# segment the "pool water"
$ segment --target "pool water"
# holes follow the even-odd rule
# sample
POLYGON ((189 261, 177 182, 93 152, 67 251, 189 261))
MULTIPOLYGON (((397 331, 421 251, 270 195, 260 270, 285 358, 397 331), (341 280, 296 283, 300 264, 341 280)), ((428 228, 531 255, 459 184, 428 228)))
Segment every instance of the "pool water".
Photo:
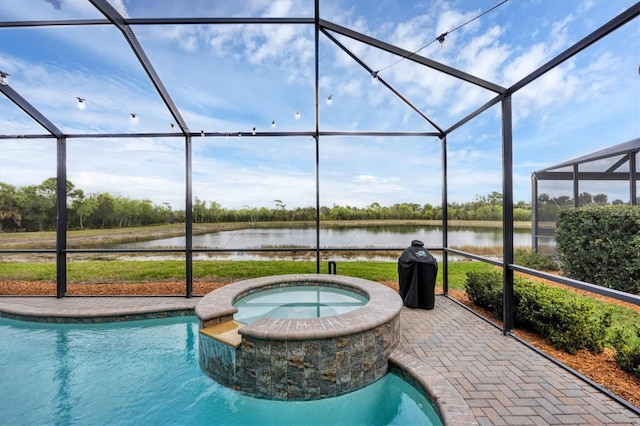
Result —
POLYGON ((55 424, 182 425, 384 425, 443 424, 430 402, 410 385, 394 374, 389 374, 373 384, 362 389, 339 397, 307 402, 287 402, 256 399, 217 384, 200 370, 198 363, 198 323, 196 317, 177 317, 164 319, 98 324, 54 324, 23 322, 0 318, 0 409, 2 424, 13 425, 55 424))
POLYGON ((259 318, 267 316, 273 318, 315 318, 343 314, 364 306, 367 302, 367 298, 351 291, 327 286, 307 286, 299 285, 260 291, 240 299, 233 304, 239 310, 233 317, 238 321, 248 324, 259 318))

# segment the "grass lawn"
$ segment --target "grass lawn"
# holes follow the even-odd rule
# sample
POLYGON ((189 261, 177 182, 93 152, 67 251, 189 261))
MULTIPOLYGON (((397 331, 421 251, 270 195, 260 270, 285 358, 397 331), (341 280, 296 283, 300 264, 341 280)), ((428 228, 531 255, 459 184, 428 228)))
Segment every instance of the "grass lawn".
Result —
MULTIPOLYGON (((137 261, 92 261, 70 262, 67 267, 68 283, 121 283, 184 280, 185 274, 185 262, 181 260, 137 261)), ((193 275, 196 280, 232 279, 239 280, 271 275, 313 273, 317 272, 315 261, 300 261, 268 260, 236 261, 217 260, 213 261, 197 261, 193 262, 193 275)), ((379 282, 386 281, 398 281, 397 262, 345 262, 337 262, 337 274, 352 276, 379 282)), ((56 277, 55 263, 36 262, 32 263, 14 262, 0 263, 0 280, 42 281, 55 281, 56 277)), ((463 289, 466 273, 473 270, 484 270, 492 268, 489 264, 472 261, 449 262, 449 288, 463 289)), ((328 268, 327 262, 321 262, 320 272, 326 272, 328 268)), ((438 272, 437 285, 442 285, 442 273, 438 272)))

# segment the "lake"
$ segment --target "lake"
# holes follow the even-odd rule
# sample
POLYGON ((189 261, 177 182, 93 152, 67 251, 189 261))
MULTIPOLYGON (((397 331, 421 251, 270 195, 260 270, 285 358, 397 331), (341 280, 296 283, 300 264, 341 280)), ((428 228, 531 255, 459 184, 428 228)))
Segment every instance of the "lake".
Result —
MULTIPOLYGON (((376 226, 320 228, 320 248, 403 248, 409 246, 414 238, 423 241, 427 247, 442 247, 442 227, 422 225, 376 225, 376 226)), ((316 248, 316 228, 249 228, 240 230, 219 232, 193 236, 193 248, 200 248, 232 250, 293 247, 298 248, 316 248)), ((502 246, 502 229, 486 227, 450 227, 448 235, 450 247, 491 247, 502 246)), ((166 248, 185 248, 185 237, 175 237, 142 242, 123 244, 114 248, 139 249, 166 248)), ((514 247, 531 247, 531 229, 515 229, 514 234, 514 247)), ((246 254, 242 256, 243 260, 247 258, 246 254)), ((259 255, 250 254, 254 257, 259 255)))

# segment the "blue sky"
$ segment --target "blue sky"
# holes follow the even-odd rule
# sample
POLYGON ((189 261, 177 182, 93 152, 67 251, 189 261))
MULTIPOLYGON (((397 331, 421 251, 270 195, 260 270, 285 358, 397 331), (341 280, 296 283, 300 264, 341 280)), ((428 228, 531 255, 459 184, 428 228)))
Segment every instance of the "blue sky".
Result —
MULTIPOLYGON (((275 206, 274 199, 290 207, 315 206, 315 143, 312 137, 283 137, 237 136, 238 132, 271 131, 274 120, 278 131, 314 131, 314 29, 307 25, 167 25, 159 26, 133 26, 133 30, 192 132, 229 132, 229 138, 193 138, 193 196, 230 208, 275 206)), ((500 1, 321 0, 321 18, 413 52, 422 48, 419 54, 502 86, 510 86, 635 3, 629 0, 510 0, 480 18, 473 19, 500 1), (469 24, 449 33, 442 47, 434 38, 471 20, 469 24)), ((67 134, 169 132, 173 119, 120 32, 111 26, 0 28, 0 70, 9 74, 9 85, 67 134), (85 98, 86 109, 77 109, 77 97, 85 98), (131 112, 138 116, 137 124, 130 123, 131 112)), ((640 18, 630 23, 513 95, 514 200, 530 201, 530 173, 640 136, 640 18)), ((425 137, 324 137, 320 137, 320 201, 322 205, 390 205, 404 202, 441 205, 442 172, 440 139, 425 137)), ((88 193, 107 192, 184 208, 184 142, 182 138, 68 139, 68 179, 88 193)), ((433 127, 380 83, 374 84, 369 73, 321 33, 319 45, 319 113, 321 130, 434 132, 433 127)), ((444 130, 491 99, 495 94, 337 34, 337 39, 444 130)), ((501 118, 498 104, 448 136, 449 200, 463 202, 501 189, 501 118)), ((313 1, 236 1, 114 0, 110 3, 125 17, 263 16, 278 17, 313 17, 313 1)), ((55 175, 55 141, 50 139, 0 140, 0 181, 18 186, 37 184, 55 175)), ((0 21, 97 18, 104 17, 86 0, 1 0, 0 21)), ((8 100, 0 97, 0 133, 16 135, 46 133, 8 100)), ((554 196, 571 194, 569 188, 547 186, 540 189, 554 196)), ((594 183, 584 190, 597 194, 608 189, 594 183)), ((609 198, 625 198, 626 186, 609 198)))

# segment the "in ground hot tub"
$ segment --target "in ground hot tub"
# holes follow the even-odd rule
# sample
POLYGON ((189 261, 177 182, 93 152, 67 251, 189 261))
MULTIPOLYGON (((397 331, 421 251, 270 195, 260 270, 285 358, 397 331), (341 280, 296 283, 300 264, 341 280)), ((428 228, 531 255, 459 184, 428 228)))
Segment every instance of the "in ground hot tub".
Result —
POLYGON ((363 306, 368 302, 368 297, 352 290, 324 285, 313 284, 315 285, 296 285, 257 291, 238 299, 233 305, 239 310, 234 316, 234 320, 249 324, 262 317, 281 318, 317 318, 343 314, 350 312, 363 306))
MULTIPOLYGON (((258 397, 282 400, 311 400, 343 394, 365 386, 382 377, 388 371, 389 357, 399 343, 399 315, 403 302, 397 293, 381 284, 357 278, 333 275, 315 274, 272 276, 237 282, 209 293, 197 304, 196 313, 200 321, 200 366, 210 377, 222 384, 258 397), (245 323, 233 316, 239 311, 233 304, 245 298, 255 300, 254 293, 299 287, 318 290, 319 301, 314 306, 317 312, 323 307, 321 293, 331 294, 331 289, 338 289, 343 293, 364 304, 348 312, 317 316, 306 315, 302 318, 262 315, 245 317, 251 322, 245 323)), ((302 307, 311 302, 302 302, 302 307)), ((352 301, 343 302, 347 304, 356 303, 352 301)))

